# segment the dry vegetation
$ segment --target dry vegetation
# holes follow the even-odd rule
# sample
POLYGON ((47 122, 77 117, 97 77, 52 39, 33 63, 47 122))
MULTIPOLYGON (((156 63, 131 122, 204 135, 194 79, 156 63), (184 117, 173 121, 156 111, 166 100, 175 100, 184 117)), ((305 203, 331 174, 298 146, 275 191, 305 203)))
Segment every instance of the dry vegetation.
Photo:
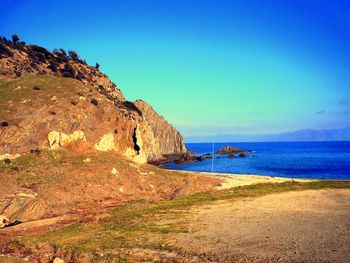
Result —
POLYGON ((185 252, 174 244, 173 235, 180 233, 186 233, 188 229, 188 223, 185 219, 194 206, 205 204, 207 205, 219 200, 239 200, 245 197, 257 197, 273 193, 281 193, 287 191, 300 191, 310 189, 314 190, 323 189, 333 189, 350 188, 350 182, 321 181, 304 183, 291 182, 276 184, 262 184, 240 187, 224 191, 200 193, 185 197, 181 197, 168 201, 150 203, 144 200, 137 201, 111 210, 106 217, 97 222, 89 223, 78 223, 56 230, 30 236, 17 238, 12 249, 31 250, 33 254, 39 257, 48 256, 52 258, 56 256, 73 261, 86 259, 104 262, 112 262, 116 260, 137 261, 147 260, 152 261, 160 259, 178 261, 184 260, 189 261, 209 261, 216 258, 209 254, 200 254, 185 252), (172 219, 178 219, 173 223, 172 219))

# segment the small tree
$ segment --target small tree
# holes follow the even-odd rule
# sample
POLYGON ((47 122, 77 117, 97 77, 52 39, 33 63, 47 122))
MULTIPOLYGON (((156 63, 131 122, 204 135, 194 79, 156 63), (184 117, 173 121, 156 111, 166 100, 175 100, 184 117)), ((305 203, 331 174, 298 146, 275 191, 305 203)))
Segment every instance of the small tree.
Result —
POLYGON ((65 50, 62 48, 60 48, 60 51, 63 56, 66 56, 67 55, 65 50))
POLYGON ((71 59, 75 60, 79 60, 79 56, 78 55, 75 51, 69 50, 68 53, 71 58, 71 59))
POLYGON ((56 59, 54 58, 53 58, 49 60, 49 63, 48 68, 52 70, 53 72, 57 72, 58 71, 58 67, 59 65, 56 59))
POLYGON ((12 42, 15 43, 19 41, 19 36, 17 34, 13 34, 15 35, 12 35, 12 42))
POLYGON ((95 68, 98 69, 99 69, 100 66, 99 63, 96 62, 95 68))

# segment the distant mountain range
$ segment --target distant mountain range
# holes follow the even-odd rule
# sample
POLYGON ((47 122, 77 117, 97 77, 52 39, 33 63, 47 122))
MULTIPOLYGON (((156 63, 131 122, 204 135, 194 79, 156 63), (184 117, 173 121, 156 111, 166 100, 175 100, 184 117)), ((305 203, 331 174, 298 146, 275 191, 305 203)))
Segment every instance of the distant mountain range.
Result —
MULTIPOLYGON (((281 141, 350 141, 350 127, 342 129, 326 129, 320 130, 306 129, 283 133, 277 134, 246 135, 240 134, 218 134, 214 135, 215 142, 263 142, 270 141, 268 142, 281 141)), ((188 143, 195 142, 212 142, 214 136, 188 136, 190 137, 185 137, 185 141, 188 143)))

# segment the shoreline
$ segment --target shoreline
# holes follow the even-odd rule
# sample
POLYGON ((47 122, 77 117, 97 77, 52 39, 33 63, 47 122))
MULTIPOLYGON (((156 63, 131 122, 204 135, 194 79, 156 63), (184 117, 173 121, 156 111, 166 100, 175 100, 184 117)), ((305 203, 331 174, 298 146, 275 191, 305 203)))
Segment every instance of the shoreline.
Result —
POLYGON ((306 183, 304 182, 325 181, 350 181, 349 179, 329 179, 307 178, 298 178, 284 177, 265 175, 250 174, 218 173, 206 172, 202 172, 183 170, 174 170, 163 168, 162 169, 170 171, 175 171, 186 174, 206 176, 211 178, 222 179, 222 182, 220 186, 213 188, 219 190, 230 189, 228 188, 250 185, 254 184, 269 183, 297 182, 306 183))

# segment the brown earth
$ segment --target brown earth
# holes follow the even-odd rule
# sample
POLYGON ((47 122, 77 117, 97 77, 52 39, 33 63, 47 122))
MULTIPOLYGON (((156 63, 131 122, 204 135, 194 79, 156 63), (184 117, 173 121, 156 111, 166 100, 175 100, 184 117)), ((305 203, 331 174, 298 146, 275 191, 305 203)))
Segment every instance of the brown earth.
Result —
POLYGON ((81 151, 91 148, 103 151, 113 151, 138 163, 162 159, 164 154, 172 153, 176 154, 186 151, 183 139, 179 132, 162 117, 157 114, 150 105, 140 100, 134 103, 126 100, 118 87, 104 74, 98 68, 87 65, 75 52, 68 55, 62 50, 49 51, 44 48, 19 42, 14 43, 0 36, 0 160, 30 151, 37 148, 51 148, 66 147, 71 141, 79 141, 81 151))
POLYGON ((341 190, 313 190, 281 193, 255 198, 247 198, 237 201, 218 201, 211 204, 194 207, 186 219, 190 226, 190 233, 175 235, 175 244, 190 253, 204 253, 213 256, 220 262, 348 262, 350 255, 350 189, 341 190))
POLYGON ((64 225, 79 222, 85 223, 98 221, 104 218, 109 209, 138 200, 147 200, 152 202, 162 200, 170 200, 176 197, 209 190, 219 185, 221 180, 217 178, 203 177, 192 174, 188 175, 166 170, 147 164, 139 165, 117 155, 95 151, 84 153, 75 153, 65 150, 53 151, 45 150, 24 155, 8 163, 0 162, 0 214, 9 218, 11 223, 20 223, 13 226, 1 229, 0 248, 0 254, 8 252, 8 246, 14 238, 35 233, 46 232, 64 225))
POLYGON ((91 152, 82 154, 65 151, 43 151, 38 154, 34 153, 25 155, 8 163, 0 164, 0 214, 4 215, 9 218, 12 223, 18 220, 24 222, 76 213, 83 214, 115 207, 130 201, 143 199, 152 201, 161 200, 168 200, 180 195, 186 195, 211 189, 219 184, 219 179, 203 177, 192 174, 188 175, 178 173, 174 171, 167 171, 148 164, 139 165, 119 156, 108 153, 91 152))

